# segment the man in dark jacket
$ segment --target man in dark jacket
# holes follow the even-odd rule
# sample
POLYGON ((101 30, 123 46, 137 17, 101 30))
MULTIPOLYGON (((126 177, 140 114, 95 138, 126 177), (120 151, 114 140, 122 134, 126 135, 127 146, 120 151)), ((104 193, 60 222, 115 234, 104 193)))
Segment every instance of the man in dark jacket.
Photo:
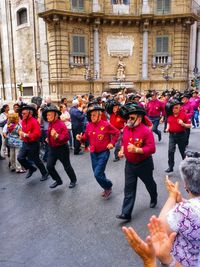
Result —
POLYGON ((81 143, 76 139, 76 135, 82 133, 84 128, 84 124, 85 116, 81 107, 78 107, 79 102, 78 99, 74 99, 72 103, 73 105, 70 110, 71 121, 72 125, 72 130, 74 142, 74 155, 78 155, 80 153, 81 149, 80 150, 81 143))

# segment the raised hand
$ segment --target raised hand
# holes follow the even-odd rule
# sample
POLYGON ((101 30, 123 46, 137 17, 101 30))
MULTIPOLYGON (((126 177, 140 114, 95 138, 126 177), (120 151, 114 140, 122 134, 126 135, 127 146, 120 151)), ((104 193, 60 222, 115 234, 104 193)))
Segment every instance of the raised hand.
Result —
POLYGON ((129 244, 132 248, 141 258, 143 260, 144 266, 149 267, 154 267, 156 266, 156 262, 155 251, 152 242, 151 238, 149 235, 146 239, 146 242, 141 239, 137 234, 132 227, 126 228, 128 227, 122 227, 122 231, 123 231, 127 240, 129 244))
POLYGON ((168 235, 165 224, 164 222, 155 216, 152 216, 148 225, 149 231, 150 231, 151 239, 154 249, 156 257, 163 263, 168 264, 172 261, 172 256, 171 258, 170 252, 176 235, 175 231, 168 235))

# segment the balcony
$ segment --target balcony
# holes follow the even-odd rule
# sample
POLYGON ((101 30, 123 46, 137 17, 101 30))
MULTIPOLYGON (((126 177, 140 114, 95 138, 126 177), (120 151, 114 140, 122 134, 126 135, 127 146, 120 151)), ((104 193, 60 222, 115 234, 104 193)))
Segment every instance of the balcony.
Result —
POLYGON ((144 7, 136 1, 133 1, 129 4, 111 4, 111 1, 103 0, 99 1, 98 9, 93 11, 93 6, 91 0, 84 0, 84 6, 72 6, 70 1, 62 0, 58 1, 54 0, 46 0, 44 5, 37 2, 37 10, 42 17, 49 14, 62 14, 64 15, 73 14, 73 13, 79 16, 83 16, 85 15, 94 17, 94 13, 100 13, 106 16, 115 16, 117 15, 127 17, 125 16, 130 16, 151 15, 155 17, 170 16, 178 16, 182 17, 187 16, 200 16, 200 5, 195 1, 188 0, 176 1, 171 0, 169 6, 157 6, 157 0, 148 0, 148 7, 144 7))

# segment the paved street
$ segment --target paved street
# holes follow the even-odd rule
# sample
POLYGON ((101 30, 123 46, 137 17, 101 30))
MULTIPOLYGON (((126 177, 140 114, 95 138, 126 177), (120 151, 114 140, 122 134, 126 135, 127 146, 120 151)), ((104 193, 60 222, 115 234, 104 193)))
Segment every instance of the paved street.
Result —
MULTIPOLYGON (((92 173, 89 153, 79 156, 71 155, 71 161, 77 175, 78 181, 78 185, 73 189, 68 188, 69 180, 59 163, 57 167, 63 178, 64 184, 58 188, 52 190, 48 187, 53 181, 50 179, 44 182, 39 181, 40 176, 39 172, 34 173, 33 177, 27 180, 24 178, 24 174, 9 173, 5 160, 0 162, 0 256, 0 267, 7 267, 111 267, 129 267, 142 266, 140 259, 129 247, 122 233, 121 228, 122 224, 115 218, 116 214, 120 214, 123 197, 124 173, 124 159, 116 163, 113 162, 113 151, 107 166, 107 175, 113 182, 113 196, 107 201, 100 198, 101 189, 95 180, 92 173)), ((158 185, 159 200, 157 208, 153 209, 149 209, 149 196, 143 184, 139 181, 135 207, 133 213, 133 220, 126 225, 134 226, 141 236, 145 237, 147 233, 146 225, 151 214, 158 214, 167 196, 164 184, 164 171, 167 167, 167 154, 168 134, 163 134, 163 139, 159 144, 156 140, 157 146, 157 151, 154 157, 155 170, 154 175, 156 181, 158 185)), ((195 151, 199 150, 199 129, 192 130, 190 145, 188 149, 195 151)), ((179 181, 178 166, 176 163, 173 179, 179 181)), ((176 152, 176 159, 180 163, 180 155, 176 152)))

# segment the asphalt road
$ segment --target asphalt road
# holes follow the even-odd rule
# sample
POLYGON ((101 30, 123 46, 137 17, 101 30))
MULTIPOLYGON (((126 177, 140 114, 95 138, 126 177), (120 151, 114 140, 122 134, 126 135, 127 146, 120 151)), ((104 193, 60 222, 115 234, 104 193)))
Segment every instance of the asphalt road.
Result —
MULTIPOLYGON (((73 189, 68 188, 69 180, 60 163, 56 164, 63 179, 63 185, 55 189, 49 189, 52 179, 42 182, 38 181, 41 173, 37 172, 27 181, 22 174, 11 173, 7 167, 7 162, 0 160, 0 267, 98 267, 134 267, 142 266, 140 259, 131 249, 128 245, 121 230, 122 224, 114 217, 121 212, 123 198, 124 176, 124 158, 114 164, 112 151, 106 170, 107 175, 113 182, 113 194, 109 200, 103 200, 100 195, 102 190, 94 178, 92 172, 89 153, 79 156, 75 156, 71 152, 71 161, 78 178, 78 185, 73 189)), ((142 182, 138 182, 137 194, 132 221, 125 225, 134 227, 143 238, 148 234, 146 225, 150 216, 154 214, 158 214, 167 196, 164 184, 165 171, 167 167, 167 156, 168 134, 163 134, 163 139, 158 144, 156 136, 157 151, 154 157, 155 172, 154 177, 157 183, 159 195, 157 208, 149 209, 149 196, 142 182)), ((199 151, 199 129, 194 129, 191 134, 189 150, 199 151)), ((176 156, 176 164, 172 179, 181 181, 178 169, 178 164, 181 160, 178 150, 176 156)))

